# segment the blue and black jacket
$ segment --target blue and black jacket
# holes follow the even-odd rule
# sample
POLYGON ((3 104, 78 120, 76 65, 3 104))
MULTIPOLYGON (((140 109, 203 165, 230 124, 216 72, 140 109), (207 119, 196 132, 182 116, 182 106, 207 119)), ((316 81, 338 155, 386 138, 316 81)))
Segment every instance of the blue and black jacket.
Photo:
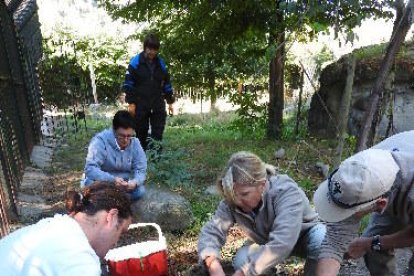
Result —
POLYGON ((148 64, 146 60, 143 51, 132 58, 128 67, 122 88, 126 93, 126 101, 129 103, 134 103, 141 106, 153 107, 164 103, 164 98, 169 105, 174 102, 173 91, 168 72, 164 60, 157 56, 154 61, 153 65, 148 64))

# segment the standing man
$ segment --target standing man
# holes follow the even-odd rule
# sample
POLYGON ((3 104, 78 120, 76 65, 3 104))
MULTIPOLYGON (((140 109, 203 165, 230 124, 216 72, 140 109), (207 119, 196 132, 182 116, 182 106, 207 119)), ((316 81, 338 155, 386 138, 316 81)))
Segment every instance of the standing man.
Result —
POLYGON ((144 39, 144 51, 133 57, 130 62, 123 85, 123 89, 126 93, 126 100, 129 105, 129 111, 136 119, 136 133, 144 150, 148 149, 148 134, 149 126, 151 125, 151 138, 161 142, 165 126, 167 113, 166 112, 165 100, 168 104, 168 110, 171 115, 173 112, 172 104, 174 103, 173 91, 168 72, 164 60, 158 56, 158 52, 160 43, 156 35, 150 34, 144 39))
POLYGON ((327 180, 319 186, 314 196, 315 207, 321 219, 327 222, 327 232, 321 247, 317 270, 319 276, 337 275, 344 255, 354 259, 364 256, 367 267, 372 275, 397 275, 394 249, 414 246, 414 131, 407 131, 390 137, 371 148, 358 153, 343 161, 337 170, 332 173, 327 180), (362 237, 358 237, 359 224, 362 217, 367 214, 371 214, 369 223, 362 237))

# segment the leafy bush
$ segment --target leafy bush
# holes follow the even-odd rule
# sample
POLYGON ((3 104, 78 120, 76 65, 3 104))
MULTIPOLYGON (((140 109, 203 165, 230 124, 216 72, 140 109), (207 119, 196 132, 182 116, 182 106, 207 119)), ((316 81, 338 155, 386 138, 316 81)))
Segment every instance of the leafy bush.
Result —
POLYGON ((58 33, 56 37, 52 37, 46 38, 43 42, 43 47, 44 57, 39 67, 39 73, 44 99, 46 105, 52 105, 62 108, 66 108, 71 105, 76 105, 82 102, 92 102, 93 96, 91 92, 91 68, 93 68, 93 74, 95 78, 96 89, 100 102, 106 102, 113 103, 117 98, 120 91, 119 88, 123 80, 129 58, 127 54, 125 41, 116 41, 110 38, 87 38, 77 39, 70 34, 62 33, 58 33))
POLYGON ((187 157, 185 150, 181 149, 173 150, 169 149, 160 150, 163 143, 153 140, 150 143, 150 149, 146 150, 148 165, 147 171, 148 177, 147 183, 154 183, 163 185, 167 185, 170 189, 175 189, 183 187, 187 187, 190 185, 192 176, 189 170, 188 163, 184 161, 187 157))
POLYGON ((233 93, 230 98, 230 100, 233 104, 241 106, 236 111, 237 117, 232 123, 231 127, 236 130, 241 131, 245 135, 247 135, 258 138, 263 138, 265 135, 266 126, 267 122, 267 103, 259 103, 259 101, 262 96, 262 92, 255 89, 251 89, 247 88, 241 93, 233 93))

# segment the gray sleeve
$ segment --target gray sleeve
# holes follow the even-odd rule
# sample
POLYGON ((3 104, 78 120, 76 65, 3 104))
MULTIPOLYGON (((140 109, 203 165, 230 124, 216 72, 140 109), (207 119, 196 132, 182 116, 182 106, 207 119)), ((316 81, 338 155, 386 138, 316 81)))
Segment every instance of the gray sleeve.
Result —
POLYGON ((88 149, 88 153, 86 159, 84 172, 86 177, 87 178, 93 181, 97 180, 102 181, 106 181, 113 182, 115 178, 109 173, 102 170, 102 166, 105 162, 107 151, 106 153, 105 143, 102 139, 98 137, 94 137, 90 143, 88 149))
POLYGON ((324 239, 322 243, 320 252, 319 259, 329 258, 334 259, 341 263, 351 241, 357 237, 358 237, 359 225, 359 220, 352 218, 352 217, 341 222, 335 223, 327 223, 327 231, 324 239))
POLYGON ((296 244, 301 230, 303 215, 303 207, 301 194, 298 187, 293 185, 284 190, 281 190, 278 199, 274 204, 273 208, 275 209, 276 217, 269 234, 269 239, 268 243, 261 245, 259 250, 248 256, 248 263, 241 268, 246 275, 261 275, 268 269, 283 261, 284 259, 288 257, 296 244))
POLYGON ((226 240, 227 233, 230 228, 235 222, 232 212, 227 204, 222 200, 219 205, 215 213, 211 219, 202 227, 198 242, 198 252, 200 260, 204 260, 208 256, 215 256, 220 259, 220 251, 226 240))

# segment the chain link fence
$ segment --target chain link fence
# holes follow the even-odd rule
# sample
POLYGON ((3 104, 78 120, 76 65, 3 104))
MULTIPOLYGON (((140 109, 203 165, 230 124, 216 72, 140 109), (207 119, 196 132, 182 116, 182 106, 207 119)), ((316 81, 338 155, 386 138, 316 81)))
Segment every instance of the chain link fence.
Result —
POLYGON ((9 221, 17 218, 16 203, 16 194, 23 176, 24 168, 28 164, 33 146, 40 141, 40 126, 42 119, 42 101, 36 68, 42 52, 40 26, 37 13, 36 0, 0 0, 0 120, 0 236, 7 234, 9 221))

